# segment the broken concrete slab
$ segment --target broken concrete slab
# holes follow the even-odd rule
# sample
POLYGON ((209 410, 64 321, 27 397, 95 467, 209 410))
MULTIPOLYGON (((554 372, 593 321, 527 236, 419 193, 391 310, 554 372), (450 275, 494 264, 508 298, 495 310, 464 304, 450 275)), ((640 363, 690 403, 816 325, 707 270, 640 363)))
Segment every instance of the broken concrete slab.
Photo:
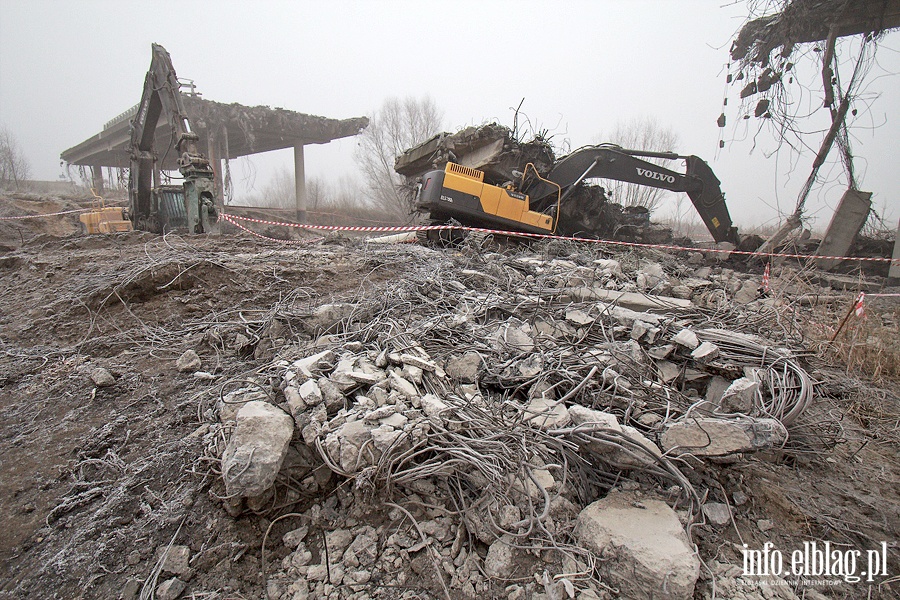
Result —
POLYGON ((292 367, 307 377, 314 377, 314 371, 318 371, 321 367, 334 361, 334 352, 331 350, 325 350, 323 351, 301 359, 296 360, 292 363, 292 367))
POLYGON ((663 360, 659 360, 655 363, 659 373, 659 379, 664 383, 669 383, 676 380, 681 374, 681 367, 669 361, 663 360))
POLYGON ((701 506, 703 515, 706 517, 708 523, 719 527, 727 525, 730 523, 732 518, 730 509, 726 504, 715 502, 707 502, 701 506))
POLYGON ((695 307, 692 301, 668 296, 643 294, 635 292, 631 292, 603 289, 595 286, 590 288, 583 287, 579 288, 568 288, 566 292, 568 296, 580 301, 596 300, 614 304, 630 309, 643 312, 656 310, 664 312, 683 311, 689 310, 695 307))
POLYGON ((177 576, 183 575, 189 571, 190 567, 189 563, 191 552, 189 547, 184 545, 174 545, 170 547, 164 546, 157 549, 157 560, 163 559, 160 572, 177 576))
POLYGON ((720 351, 719 347, 713 343, 708 341, 704 341, 691 352, 691 357, 698 362, 703 363, 708 363, 718 358, 720 351))
POLYGON ((637 341, 642 341, 648 344, 653 344, 656 340, 661 330, 659 327, 655 327, 642 320, 635 320, 632 326, 630 337, 637 341))
POLYGON ((271 487, 286 455, 294 430, 294 421, 289 415, 280 409, 264 401, 252 401, 246 403, 237 413, 235 428, 222 457, 222 470, 228 496, 259 496, 271 487))
POLYGON ((419 394, 414 384, 413 384, 395 372, 391 370, 389 377, 390 388, 406 398, 411 400, 419 397, 419 394))
POLYGON ((314 334, 319 334, 327 331, 342 321, 349 318, 360 311, 359 305, 352 303, 328 303, 315 308, 310 315, 303 320, 304 329, 309 333, 314 334))
POLYGON ((733 382, 715 374, 707 386, 705 397, 706 402, 712 407, 718 407, 723 395, 733 382))
POLYGON ((666 281, 667 277, 663 268, 659 263, 648 263, 641 268, 637 273, 636 278, 637 287, 643 291, 650 291, 666 281))
POLYGON ((666 453, 691 454, 698 456, 725 456, 731 454, 756 451, 778 447, 787 440, 786 430, 776 419, 743 417, 729 419, 709 417, 691 418, 674 423, 665 430, 660 438, 661 446, 666 453))
POLYGON ((578 327, 589 325, 594 322, 595 319, 590 317, 585 311, 578 309, 570 309, 565 312, 565 317, 567 321, 578 327))
POLYGON ((567 409, 572 425, 577 428, 589 431, 593 425, 622 436, 647 450, 647 456, 640 454, 640 450, 635 449, 630 452, 625 452, 619 445, 608 444, 598 441, 590 441, 586 447, 590 450, 608 459, 611 463, 625 468, 646 466, 655 463, 654 457, 661 457, 660 449, 635 428, 620 424, 617 417, 610 413, 592 409, 579 405, 573 405, 567 409))
POLYGON ((748 304, 759 298, 759 286, 757 282, 748 280, 741 283, 739 288, 734 293, 733 301, 737 304, 742 305, 748 304))
POLYGON ((303 383, 297 390, 298 394, 306 406, 311 408, 320 404, 323 400, 323 394, 316 381, 310 379, 303 383))
POLYGON ((496 337, 497 341, 512 352, 531 352, 534 348, 534 340, 532 336, 532 329, 530 325, 515 318, 511 318, 499 327, 496 337))
POLYGON ((505 579, 511 578, 514 573, 517 562, 517 554, 516 549, 512 546, 515 542, 513 537, 508 534, 504 534, 490 545, 484 561, 485 574, 492 578, 505 579))
POLYGON ((441 133, 414 147, 406 150, 395 160, 394 171, 408 178, 414 178, 430 170, 441 169, 450 161, 485 172, 485 182, 497 184, 517 179, 513 172, 522 169, 522 165, 532 163, 541 175, 546 175, 553 165, 555 158, 552 149, 546 141, 539 139, 528 142, 519 142, 510 129, 495 123, 474 127, 468 127, 456 133, 441 133))
POLYGON ((574 534, 582 546, 606 559, 598 563, 602 576, 618 589, 622 597, 639 600, 687 600, 692 599, 701 564, 691 546, 676 513, 662 501, 642 497, 630 492, 612 492, 606 497, 587 506, 577 517, 574 534))
POLYGON ((423 412, 427 417, 439 419, 441 418, 441 414, 449 408, 447 404, 437 396, 433 394, 424 394, 420 400, 420 405, 423 412))
POLYGON ((159 600, 177 600, 182 594, 186 588, 187 584, 179 579, 174 577, 165 581, 158 586, 155 592, 155 597, 159 600))
POLYGON ((700 344, 699 338, 697 336, 694 332, 688 329, 682 329, 671 339, 674 343, 692 350, 696 349, 700 344))
POLYGON ((447 375, 456 380, 462 383, 475 383, 482 361, 481 355, 473 351, 468 351, 461 355, 454 355, 449 358, 445 367, 447 375))
POLYGON ((649 350, 648 354, 651 358, 661 360, 669 358, 675 350, 675 346, 672 344, 665 344, 665 345, 654 347, 649 350))

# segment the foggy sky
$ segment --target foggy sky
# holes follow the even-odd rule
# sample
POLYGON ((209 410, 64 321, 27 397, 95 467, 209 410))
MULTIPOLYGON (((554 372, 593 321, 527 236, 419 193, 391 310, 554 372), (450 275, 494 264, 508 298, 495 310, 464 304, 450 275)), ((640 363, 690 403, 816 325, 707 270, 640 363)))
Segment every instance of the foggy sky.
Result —
MULTIPOLYGON (((747 7, 718 0, 518 1, 381 2, 265 1, 175 2, 0 0, 0 124, 14 134, 31 164, 34 178, 54 180, 61 174, 59 153, 100 131, 103 124, 139 101, 153 41, 168 49, 179 77, 193 79, 206 99, 267 105, 339 119, 370 114, 387 98, 430 95, 444 112, 446 130, 493 121, 512 126, 513 109, 524 97, 523 112, 536 129, 549 129, 554 143, 574 148, 603 141, 620 120, 650 116, 679 135, 681 153, 698 155, 708 161, 719 178, 736 222, 747 225, 771 221, 780 211, 791 212, 799 189, 809 173, 813 152, 798 158, 785 151, 766 159, 775 146, 769 132, 756 133, 757 121, 735 123, 738 89, 725 86, 730 39, 744 21, 747 7), (716 121, 728 92, 726 147, 719 151, 716 121)), ((886 206, 892 223, 900 216, 900 171, 893 147, 900 134, 900 34, 894 32, 882 40, 865 103, 861 103, 853 143, 861 189, 873 192, 876 207, 886 206)), ((325 146, 307 146, 307 176, 333 181, 356 173, 351 137, 325 146)), ((293 165, 289 149, 245 163, 232 161, 233 178, 259 192, 276 169, 293 165)), ((807 205, 817 227, 825 227, 844 188, 838 164, 822 170, 829 183, 813 192, 807 205)), ((805 75, 812 86, 804 102, 819 103, 820 76, 812 69, 805 75)), ((822 134, 813 134, 807 142, 817 149, 822 134)))

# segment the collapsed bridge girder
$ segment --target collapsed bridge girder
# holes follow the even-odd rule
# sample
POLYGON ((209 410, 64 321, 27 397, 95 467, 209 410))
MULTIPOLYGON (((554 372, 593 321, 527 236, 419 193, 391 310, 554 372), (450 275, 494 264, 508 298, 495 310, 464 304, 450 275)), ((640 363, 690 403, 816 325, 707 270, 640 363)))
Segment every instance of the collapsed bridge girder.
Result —
MULTIPOLYGON (((199 96, 191 84, 189 92, 180 94, 184 116, 191 122, 192 133, 197 135, 196 147, 207 156, 214 173, 216 199, 224 197, 223 169, 220 161, 263 152, 289 148, 294 150, 296 197, 298 218, 304 219, 306 200, 303 150, 306 145, 327 143, 335 139, 356 135, 369 124, 366 117, 334 119, 265 106, 247 106, 235 103, 229 104, 211 101, 199 96)), ((126 168, 131 166, 130 146, 138 112, 137 105, 107 123, 101 132, 60 154, 67 164, 92 167, 95 187, 102 185, 101 167, 126 168)), ((173 146, 178 136, 167 119, 161 119, 156 127, 142 136, 160 141, 152 151, 159 171, 178 170, 180 154, 173 146)))

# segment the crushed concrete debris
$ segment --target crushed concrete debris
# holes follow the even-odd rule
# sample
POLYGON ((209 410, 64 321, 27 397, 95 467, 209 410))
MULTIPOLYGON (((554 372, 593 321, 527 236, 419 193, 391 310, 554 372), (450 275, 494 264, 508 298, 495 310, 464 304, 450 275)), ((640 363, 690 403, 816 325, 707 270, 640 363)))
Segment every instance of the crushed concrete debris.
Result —
MULTIPOLYGON (((737 305, 734 293, 760 283, 761 267, 709 262, 688 267, 677 253, 633 251, 610 254, 609 246, 545 242, 511 248, 485 237, 442 252, 413 245, 386 246, 335 238, 297 248, 170 235, 164 240, 117 238, 104 254, 101 239, 68 238, 53 259, 42 236, 7 254, 27 266, 27 277, 10 266, 4 280, 37 307, 43 298, 19 283, 48 271, 55 319, 71 314, 61 327, 34 327, 45 311, 18 311, 5 294, 3 349, 9 357, 1 377, 10 400, 4 407, 4 482, 9 515, 25 527, 4 567, 5 587, 15 597, 50 597, 56 589, 84 590, 89 597, 149 597, 168 579, 187 583, 180 597, 353 598, 612 598, 616 584, 599 569, 628 562, 590 549, 573 535, 579 513, 594 502, 617 494, 632 493, 636 512, 652 500, 672 508, 689 545, 706 564, 694 586, 695 598, 793 598, 789 582, 742 577, 740 539, 755 549, 771 538, 783 550, 845 533, 856 548, 875 548, 871 540, 894 539, 890 482, 896 479, 895 398, 869 394, 842 368, 837 377, 809 356, 802 317, 819 312, 818 284, 773 262, 773 294, 737 305), (224 453, 240 437, 238 413, 255 401, 281 415, 287 447, 271 486, 259 495, 230 498, 226 481, 249 464, 224 453), (664 443, 682 427, 702 419, 758 423, 771 418, 778 439, 767 452, 704 456, 700 448, 672 449, 664 443), (690 300, 692 308, 630 308, 591 298, 596 289, 690 300), (672 339, 683 329, 719 348, 719 356, 703 363, 672 339), (163 572, 155 550, 171 545, 192 549, 184 573, 163 572), (487 576, 485 559, 499 555, 501 538, 515 551, 508 581, 487 576), (212 379, 176 372, 174 359, 191 347, 212 379), (321 305, 357 305, 340 320, 309 326, 321 305), (527 352, 497 341, 505 324, 530 336, 533 347, 527 352), (666 277, 642 294, 636 276, 649 263, 660 264, 666 277), (116 379, 115 387, 98 389, 89 373, 102 364, 116 379), (92 265, 77 277, 57 277, 54 266, 78 262, 92 265), (143 322, 134 322, 118 302, 98 308, 113 288, 143 322), (714 525, 716 503, 729 507, 734 524, 714 525), (38 470, 18 456, 48 446, 38 470), (93 330, 73 298, 82 300, 98 318, 93 330), (661 379, 657 361, 667 361, 672 376, 661 379), (581 410, 601 412, 575 422, 581 410), (576 310, 591 318, 569 321, 576 310)), ((850 293, 832 293, 828 311, 845 314, 850 293)), ((841 583, 827 594, 851 597, 867 587, 841 583)), ((632 578, 648 594, 659 595, 655 585, 632 578)), ((753 445, 742 438, 729 452, 753 445)))
MULTIPOLYGON (((267 583, 278 598, 325 597, 339 585, 353 586, 377 580, 400 586, 413 577, 439 596, 477 598, 508 579, 534 582, 501 587, 504 596, 603 597, 603 589, 590 579, 570 580, 565 574, 591 571, 588 564, 630 598, 690 598, 700 572, 685 526, 701 520, 720 528, 733 518, 727 505, 702 500, 674 457, 721 458, 780 447, 788 440, 785 420, 799 416, 811 400, 811 391, 793 393, 808 377, 787 350, 767 346, 763 340, 730 330, 701 328, 682 310, 704 304, 709 288, 738 279, 735 274, 715 281, 674 275, 661 263, 646 263, 639 272, 617 260, 495 256, 480 269, 469 268, 441 288, 420 281, 384 299, 381 306, 335 301, 297 316, 310 343, 271 364, 269 374, 278 387, 269 397, 250 387, 225 395, 229 402, 243 402, 222 458, 227 493, 246 497, 245 509, 260 511, 281 499, 298 497, 295 490, 273 491, 290 478, 300 490, 322 490, 340 480, 338 495, 305 511, 302 525, 284 532, 283 571, 267 583), (573 531, 578 544, 557 555, 528 553, 527 547, 555 544, 562 531, 573 531), (365 517, 378 498, 411 499, 387 504, 389 525, 365 517), (640 493, 645 478, 657 479, 667 495, 640 493), (311 534, 327 513, 330 525, 323 536, 311 534), (681 299, 635 291, 670 293, 680 286, 681 299), (676 497, 687 512, 677 515, 669 506, 676 497), (505 275, 516 283, 506 291, 497 286, 505 275), (448 292, 455 298, 439 310, 434 306, 448 292), (790 400, 784 402, 777 382, 790 387, 790 400), (418 312, 410 313, 410 297, 421 297, 418 312), (252 433, 249 423, 271 423, 252 433), (781 378, 787 362, 792 378, 781 378), (777 367, 780 380, 766 374, 777 367), (776 387, 759 385, 767 377, 776 387)), ((229 404, 219 402, 222 424, 229 404)))

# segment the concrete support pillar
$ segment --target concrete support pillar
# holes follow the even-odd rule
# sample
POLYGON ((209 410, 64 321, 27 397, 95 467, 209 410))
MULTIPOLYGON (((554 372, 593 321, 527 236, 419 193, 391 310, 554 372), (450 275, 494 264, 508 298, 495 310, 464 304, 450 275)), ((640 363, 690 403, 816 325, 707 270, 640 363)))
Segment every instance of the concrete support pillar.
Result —
POLYGON ((295 188, 296 210, 296 219, 298 223, 306 223, 306 218, 307 196, 305 178, 304 147, 301 143, 294 147, 295 188))
POLYGON ((91 166, 92 178, 91 185, 97 195, 102 195, 104 191, 104 183, 102 171, 102 166, 91 166))
POLYGON ((889 278, 892 282, 900 281, 900 261, 900 250, 900 225, 899 223, 892 257, 895 262, 893 262, 889 270, 889 278))

